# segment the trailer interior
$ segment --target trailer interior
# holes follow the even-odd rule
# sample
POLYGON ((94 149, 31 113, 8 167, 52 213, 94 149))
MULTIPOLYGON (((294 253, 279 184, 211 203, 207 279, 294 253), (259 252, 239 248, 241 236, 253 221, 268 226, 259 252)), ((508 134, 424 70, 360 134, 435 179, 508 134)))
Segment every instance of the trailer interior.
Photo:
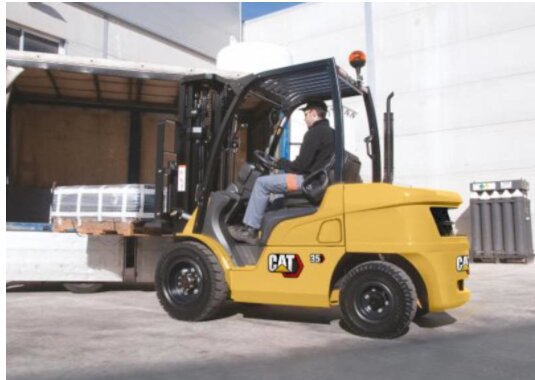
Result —
MULTIPOLYGON (((79 59, 42 54, 25 55, 10 51, 7 58, 8 67, 24 69, 8 87, 7 122, 7 223, 39 224, 44 229, 49 228, 49 210, 52 198, 51 189, 56 186, 125 184, 132 183, 155 184, 164 169, 172 162, 187 164, 187 186, 180 196, 179 206, 190 213, 194 206, 195 187, 201 178, 219 115, 214 104, 224 97, 213 97, 218 75, 200 73, 194 70, 118 62, 105 60, 79 59), (206 86, 197 80, 189 86, 183 79, 193 77, 206 79, 206 86), (188 109, 178 109, 182 103, 188 109), (181 102, 181 97, 187 97, 188 101, 181 102)), ((232 181, 237 173, 237 168, 247 159, 252 160, 252 150, 265 146, 270 134, 266 124, 273 123, 272 107, 257 100, 247 103, 242 110, 239 123, 222 156, 215 187, 222 188, 232 181)))

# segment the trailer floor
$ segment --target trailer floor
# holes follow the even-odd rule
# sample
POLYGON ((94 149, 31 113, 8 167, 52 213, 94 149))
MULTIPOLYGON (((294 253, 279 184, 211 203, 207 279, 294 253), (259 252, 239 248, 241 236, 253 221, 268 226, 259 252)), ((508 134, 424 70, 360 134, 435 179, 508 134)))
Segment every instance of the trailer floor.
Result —
POLYGON ((249 305, 238 305, 228 308, 226 316, 214 321, 198 323, 186 323, 170 319, 158 304, 154 291, 143 289, 124 289, 117 286, 105 292, 87 295, 75 295, 50 285, 18 288, 7 292, 7 379, 113 379, 117 380, 152 379, 333 379, 342 378, 355 379, 422 378, 445 379, 532 379, 535 369, 535 263, 530 264, 472 264, 472 275, 468 285, 473 292, 473 299, 465 306, 446 313, 426 316, 419 324, 412 323, 410 332, 402 338, 391 341, 366 339, 349 334, 339 326, 339 310, 303 309, 249 305))

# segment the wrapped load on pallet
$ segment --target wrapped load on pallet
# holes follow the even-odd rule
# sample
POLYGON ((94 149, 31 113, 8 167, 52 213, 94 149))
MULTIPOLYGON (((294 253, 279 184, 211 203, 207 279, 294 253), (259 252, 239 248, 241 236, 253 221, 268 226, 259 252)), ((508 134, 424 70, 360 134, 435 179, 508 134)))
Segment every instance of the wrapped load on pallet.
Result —
POLYGON ((123 235, 134 235, 136 226, 145 221, 153 220, 155 216, 155 190, 154 185, 142 184, 125 184, 123 185, 79 186, 61 186, 53 189, 53 199, 50 212, 51 223, 53 230, 58 232, 75 231, 90 234, 117 233, 123 235))

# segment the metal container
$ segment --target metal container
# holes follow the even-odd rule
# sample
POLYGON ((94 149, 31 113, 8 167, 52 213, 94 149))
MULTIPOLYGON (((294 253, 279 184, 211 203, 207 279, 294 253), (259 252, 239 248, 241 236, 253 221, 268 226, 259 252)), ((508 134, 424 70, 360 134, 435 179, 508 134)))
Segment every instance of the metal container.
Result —
POLYGON ((519 261, 525 262, 533 260, 533 247, 531 223, 530 202, 527 195, 530 186, 526 180, 518 180, 478 182, 471 183, 471 199, 470 203, 471 217, 471 258, 475 261, 519 261))

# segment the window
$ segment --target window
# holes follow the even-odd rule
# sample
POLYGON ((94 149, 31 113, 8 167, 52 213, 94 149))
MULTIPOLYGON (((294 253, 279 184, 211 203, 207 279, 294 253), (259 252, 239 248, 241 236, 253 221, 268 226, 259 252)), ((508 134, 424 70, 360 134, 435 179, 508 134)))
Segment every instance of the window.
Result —
POLYGON ((7 49, 18 50, 20 49, 21 31, 8 27, 7 26, 6 33, 6 47, 7 49))
POLYGON ((27 31, 23 29, 6 26, 6 47, 7 49, 46 53, 63 54, 63 41, 42 36, 32 32, 27 31))
POLYGON ((302 118, 302 112, 294 111, 291 115, 287 122, 286 126, 287 130, 287 140, 281 140, 281 144, 283 142, 287 143, 287 147, 284 147, 285 153, 289 155, 286 159, 294 160, 298 155, 306 127, 302 118))

